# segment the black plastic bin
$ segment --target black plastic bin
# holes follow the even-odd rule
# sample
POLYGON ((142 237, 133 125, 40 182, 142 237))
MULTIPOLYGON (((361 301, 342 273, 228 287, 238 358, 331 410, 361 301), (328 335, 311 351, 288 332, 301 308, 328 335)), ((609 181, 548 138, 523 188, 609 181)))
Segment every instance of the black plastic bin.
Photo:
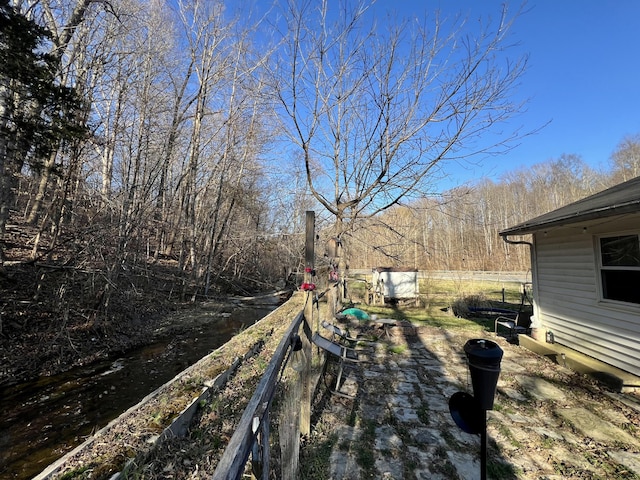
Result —
POLYGON ((503 351, 498 344, 492 341, 483 339, 473 339, 466 342, 464 348, 468 361, 474 395, 479 407, 483 410, 492 410, 500 371, 500 367, 503 351))

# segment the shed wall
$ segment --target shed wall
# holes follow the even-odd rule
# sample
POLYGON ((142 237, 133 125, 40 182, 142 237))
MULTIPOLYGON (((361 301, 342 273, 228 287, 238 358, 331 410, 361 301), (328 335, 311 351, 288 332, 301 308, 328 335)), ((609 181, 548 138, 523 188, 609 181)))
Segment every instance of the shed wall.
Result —
POLYGON ((630 215, 622 218, 594 221, 555 229, 544 233, 537 233, 534 237, 536 265, 536 314, 545 330, 551 330, 557 342, 634 374, 640 374, 640 305, 601 300, 599 280, 598 258, 596 251, 598 235, 640 231, 640 215, 630 215))
POLYGON ((384 297, 394 299, 413 299, 417 297, 419 293, 418 282, 418 271, 405 270, 399 271, 387 269, 374 269, 373 274, 373 283, 377 285, 379 281, 382 281, 384 290, 384 297))

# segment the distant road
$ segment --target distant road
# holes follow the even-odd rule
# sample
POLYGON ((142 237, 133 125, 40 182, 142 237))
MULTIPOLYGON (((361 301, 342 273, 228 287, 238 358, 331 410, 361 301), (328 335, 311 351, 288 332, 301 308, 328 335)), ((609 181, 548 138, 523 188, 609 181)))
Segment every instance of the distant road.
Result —
POLYGON ((531 272, 505 272, 483 271, 420 271, 419 273, 420 277, 444 279, 473 280, 481 280, 501 282, 515 282, 520 283, 527 282, 531 282, 531 272))
MULTIPOLYGON (((516 283, 531 282, 531 272, 509 272, 487 271, 419 271, 419 278, 430 278, 452 280, 480 280, 500 282, 514 282, 516 283)), ((365 269, 352 269, 349 274, 356 275, 370 275, 373 271, 365 269)))

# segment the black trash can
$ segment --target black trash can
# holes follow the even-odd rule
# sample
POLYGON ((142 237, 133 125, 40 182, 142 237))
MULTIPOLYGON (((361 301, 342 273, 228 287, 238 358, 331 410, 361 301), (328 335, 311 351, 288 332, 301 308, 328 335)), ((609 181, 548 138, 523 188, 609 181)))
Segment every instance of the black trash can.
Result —
POLYGON ((483 339, 473 339, 466 342, 464 349, 467 356, 474 394, 475 399, 482 410, 492 410, 500 371, 500 367, 503 351, 495 342, 483 339))

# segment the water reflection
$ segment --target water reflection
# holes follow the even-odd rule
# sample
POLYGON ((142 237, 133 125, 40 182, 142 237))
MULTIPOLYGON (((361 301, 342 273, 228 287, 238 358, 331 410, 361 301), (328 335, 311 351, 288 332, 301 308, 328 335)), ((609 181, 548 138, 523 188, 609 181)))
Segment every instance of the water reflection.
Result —
POLYGON ((38 474, 51 463, 84 441, 87 437, 183 370, 223 344, 244 327, 263 317, 274 308, 239 308, 228 318, 221 318, 179 337, 144 347, 121 358, 100 362, 57 375, 0 389, 0 478, 23 480, 38 474))

